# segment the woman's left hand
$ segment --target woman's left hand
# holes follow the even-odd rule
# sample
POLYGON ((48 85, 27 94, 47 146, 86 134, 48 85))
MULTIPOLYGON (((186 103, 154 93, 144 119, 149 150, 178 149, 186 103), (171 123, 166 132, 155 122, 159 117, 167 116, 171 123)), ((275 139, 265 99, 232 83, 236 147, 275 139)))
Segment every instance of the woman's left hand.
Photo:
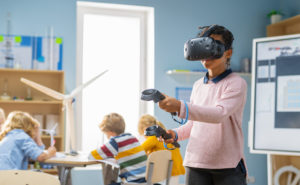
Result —
POLYGON ((178 100, 172 97, 166 96, 168 95, 163 94, 165 97, 165 99, 161 100, 159 103, 159 107, 167 112, 180 112, 180 110, 181 102, 178 100))

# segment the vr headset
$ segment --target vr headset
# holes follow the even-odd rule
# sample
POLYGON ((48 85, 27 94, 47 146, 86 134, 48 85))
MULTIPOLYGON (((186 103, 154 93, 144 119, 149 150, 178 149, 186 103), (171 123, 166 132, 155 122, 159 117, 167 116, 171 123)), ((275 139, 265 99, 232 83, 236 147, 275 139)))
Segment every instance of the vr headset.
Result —
POLYGON ((213 38, 209 37, 214 31, 215 30, 217 25, 213 25, 208 28, 208 29, 201 37, 188 40, 184 45, 184 56, 187 60, 192 61, 207 60, 217 59, 222 57, 224 52, 226 51, 225 46, 223 43, 218 40, 214 40, 213 38))

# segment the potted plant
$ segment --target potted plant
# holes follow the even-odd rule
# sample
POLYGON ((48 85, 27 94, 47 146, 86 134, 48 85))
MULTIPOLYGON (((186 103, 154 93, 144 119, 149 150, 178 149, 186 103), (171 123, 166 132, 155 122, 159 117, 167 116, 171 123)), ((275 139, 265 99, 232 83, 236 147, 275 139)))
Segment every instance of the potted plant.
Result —
POLYGON ((267 15, 270 19, 271 20, 271 24, 277 23, 277 22, 281 21, 283 14, 282 12, 275 10, 270 11, 267 15))

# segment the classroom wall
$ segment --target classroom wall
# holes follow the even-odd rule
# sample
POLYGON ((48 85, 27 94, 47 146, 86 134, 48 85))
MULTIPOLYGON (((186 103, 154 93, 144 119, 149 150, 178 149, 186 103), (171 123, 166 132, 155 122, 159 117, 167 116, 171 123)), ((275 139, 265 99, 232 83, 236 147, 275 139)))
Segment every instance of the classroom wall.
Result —
MULTIPOLYGON (((299 5, 298 0, 288 0, 289 4, 285 4, 286 0, 247 0, 225 0, 227 1, 213 0, 208 1, 202 0, 99 0, 94 2, 118 3, 123 4, 150 6, 155 8, 155 87, 168 95, 175 96, 175 87, 187 87, 192 85, 192 81, 185 79, 176 79, 165 74, 168 69, 202 69, 201 63, 186 61, 183 57, 183 43, 196 35, 198 26, 202 25, 219 24, 223 25, 232 31, 235 37, 234 46, 234 53, 232 59, 231 66, 234 71, 239 71, 241 67, 240 62, 245 57, 251 57, 252 47, 252 38, 265 37, 265 28, 269 21, 266 15, 270 10, 280 8, 289 9, 295 5, 299 5)), ((47 27, 54 26, 54 35, 63 37, 64 43, 63 69, 65 70, 66 93, 75 88, 76 58, 76 0, 0 0, 0 33, 5 33, 6 30, 5 19, 7 12, 11 12, 12 20, 12 33, 26 35, 45 35, 47 27)), ((248 98, 244 113, 243 125, 243 129, 245 137, 245 151, 246 159, 248 163, 249 175, 256 178, 256 185, 267 185, 267 164, 265 155, 249 154, 249 150, 247 146, 248 130, 248 124, 250 113, 250 97, 251 79, 246 77, 248 88, 248 98)), ((171 118, 169 114, 162 111, 156 107, 155 114, 169 129, 178 126, 171 118)), ((187 142, 182 142, 182 152, 183 154, 187 142)), ((294 10, 299 12, 299 8, 294 10)))
POLYGON ((299 15, 300 13, 300 1, 298 0, 280 0, 280 9, 284 14, 284 18, 287 18, 292 16, 299 15))

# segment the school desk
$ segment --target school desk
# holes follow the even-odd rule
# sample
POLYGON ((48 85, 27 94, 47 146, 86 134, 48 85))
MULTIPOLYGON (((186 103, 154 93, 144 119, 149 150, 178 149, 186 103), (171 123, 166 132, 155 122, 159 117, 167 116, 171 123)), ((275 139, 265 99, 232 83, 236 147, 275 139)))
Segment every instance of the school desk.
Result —
POLYGON ((61 183, 61 185, 72 185, 71 178, 71 172, 72 168, 77 167, 85 167, 88 165, 101 164, 102 166, 102 171, 104 183, 104 185, 107 185, 111 183, 111 181, 116 181, 118 177, 118 174, 119 170, 118 166, 110 162, 102 160, 97 161, 95 160, 88 160, 87 156, 79 154, 80 155, 72 156, 68 155, 61 157, 55 157, 45 160, 43 163, 52 165, 57 166, 58 170, 59 179, 61 183))

